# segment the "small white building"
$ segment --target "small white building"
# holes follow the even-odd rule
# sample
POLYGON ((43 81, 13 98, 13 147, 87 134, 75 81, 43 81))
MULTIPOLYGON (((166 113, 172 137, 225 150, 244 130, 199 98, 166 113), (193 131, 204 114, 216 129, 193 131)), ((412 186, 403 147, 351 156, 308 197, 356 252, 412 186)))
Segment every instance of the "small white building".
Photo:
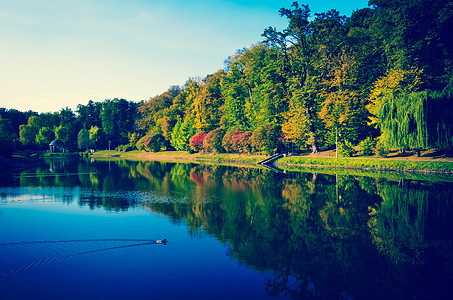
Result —
POLYGON ((50 152, 64 152, 64 142, 59 139, 55 139, 49 144, 50 152))

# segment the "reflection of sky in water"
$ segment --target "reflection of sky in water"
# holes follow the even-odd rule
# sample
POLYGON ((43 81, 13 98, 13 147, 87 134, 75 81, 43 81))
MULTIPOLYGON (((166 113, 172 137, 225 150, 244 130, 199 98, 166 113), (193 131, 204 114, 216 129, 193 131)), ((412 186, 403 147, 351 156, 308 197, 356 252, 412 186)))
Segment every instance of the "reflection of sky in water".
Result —
POLYGON ((214 238, 202 233, 195 236, 190 235, 185 224, 172 222, 165 216, 153 213, 137 205, 121 211, 95 210, 79 204, 84 197, 118 197, 141 203, 148 202, 176 204, 183 199, 156 195, 150 192, 119 191, 111 192, 93 191, 77 188, 1 188, 0 244, 26 242, 21 244, 0 245, 0 290, 4 299, 143 299, 189 299, 193 298, 202 299, 222 298, 222 294, 238 299, 247 298, 251 299, 266 297, 264 282, 269 276, 244 267, 226 255, 225 246, 214 238), (146 241, 165 238, 169 241, 167 245, 157 244, 146 241), (69 242, 76 239, 80 242, 69 242))
POLYGON ((284 299, 293 291, 292 298, 347 298, 353 291, 359 300, 368 297, 396 299, 400 291, 416 296, 428 295, 418 289, 425 282, 438 290, 440 285, 429 281, 433 274, 450 280, 453 275, 444 258, 450 259, 448 252, 451 248, 451 234, 444 234, 452 227, 451 184, 421 182, 406 180, 401 182, 346 176, 337 177, 304 173, 285 175, 253 169, 195 165, 148 163, 123 163, 96 166, 96 176, 89 178, 85 163, 53 165, 78 176, 47 176, 47 168, 35 173, 46 175, 25 177, 10 183, 24 187, 0 187, 0 274, 6 274, 0 281, 0 291, 10 295, 20 289, 20 298, 37 298, 19 288, 24 285, 35 288, 49 300, 49 290, 60 294, 70 290, 73 298, 196 299, 259 299, 271 295, 284 299), (168 238, 167 246, 151 244, 145 241, 168 238), (408 280, 399 274, 418 274, 414 280, 408 280), (29 242, 1 247, 2 243, 29 242))
MULTIPOLYGON (((179 203, 183 204, 190 200, 190 195, 185 195, 181 192, 171 192, 169 196, 165 195, 159 195, 153 192, 141 191, 117 191, 113 192, 96 190, 90 190, 78 187, 71 188, 51 187, 20 187, 12 187, 8 188, 0 188, 0 193, 2 196, 0 199, 0 205, 5 205, 20 204, 32 202, 58 202, 73 203, 82 202, 87 199, 107 197, 124 199, 132 206, 145 203, 179 203)), ((200 203, 206 203, 212 201, 212 198, 204 197, 196 201, 200 203)))

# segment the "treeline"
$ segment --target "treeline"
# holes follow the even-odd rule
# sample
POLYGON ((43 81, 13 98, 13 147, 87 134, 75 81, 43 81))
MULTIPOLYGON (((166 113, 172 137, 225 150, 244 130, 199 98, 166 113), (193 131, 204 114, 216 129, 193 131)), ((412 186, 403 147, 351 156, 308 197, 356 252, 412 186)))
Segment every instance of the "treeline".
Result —
POLYGON ((128 143, 133 134, 137 113, 138 104, 124 99, 115 99, 102 102, 94 102, 90 100, 87 105, 78 105, 76 112, 68 108, 54 113, 43 113, 39 114, 33 111, 23 112, 13 109, 0 108, 0 126, 1 154, 9 154, 14 150, 47 150, 51 142, 57 139, 63 142, 63 149, 71 151, 91 149, 104 149, 111 146, 128 143))
POLYGON ((374 148, 379 139, 378 151, 384 154, 389 147, 403 150, 435 148, 448 149, 453 147, 453 101, 451 96, 453 43, 447 29, 453 27, 453 1, 404 1, 395 1, 370 1, 371 7, 355 11, 349 19, 334 10, 311 16, 308 6, 294 3, 290 9, 280 9, 281 16, 288 19, 288 27, 281 32, 271 27, 263 32, 263 42, 238 52, 227 59, 225 68, 199 81, 190 80, 177 94, 173 89, 144 103, 140 108, 139 128, 148 133, 151 149, 157 150, 170 145, 178 150, 217 152, 270 152, 293 145, 297 149, 311 148, 313 152, 334 147, 337 138, 344 155, 352 155, 351 147, 360 143, 363 149, 374 148), (166 141, 166 145, 158 143, 166 141))
MULTIPOLYGON (((453 38, 449 31, 453 26, 453 0, 370 0, 370 7, 355 11, 350 17, 342 16, 335 10, 312 15, 308 6, 295 3, 289 8, 281 8, 280 15, 288 20, 288 27, 281 31, 269 26, 262 35, 263 42, 239 51, 227 59, 224 68, 202 79, 189 79, 183 87, 173 86, 164 93, 139 104, 128 112, 131 127, 116 130, 102 123, 108 117, 100 108, 96 121, 85 122, 86 115, 80 113, 84 107, 103 107, 107 102, 79 106, 77 118, 80 130, 97 126, 104 135, 101 146, 112 140, 124 150, 135 149, 157 151, 169 149, 212 152, 269 153, 276 151, 310 149, 314 152, 334 147, 337 139, 344 155, 352 155, 352 146, 359 144, 365 149, 375 148, 383 155, 389 148, 422 150, 430 148, 453 149, 453 101, 451 96, 453 67, 453 38)), ((123 126, 117 118, 112 124, 123 126)))

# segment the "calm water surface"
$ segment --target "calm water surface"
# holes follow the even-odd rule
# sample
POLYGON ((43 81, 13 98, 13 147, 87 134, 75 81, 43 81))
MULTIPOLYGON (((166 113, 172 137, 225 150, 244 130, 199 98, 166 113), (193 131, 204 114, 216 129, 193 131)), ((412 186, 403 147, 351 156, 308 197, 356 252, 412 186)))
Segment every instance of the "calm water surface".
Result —
POLYGON ((205 165, 152 162, 49 160, 45 165, 18 173, 0 175, 0 299, 309 299, 431 299, 452 297, 453 267, 453 183, 440 181, 400 180, 345 175, 341 176, 304 173, 282 174, 260 169, 205 165), (166 245, 156 242, 165 238, 169 241, 166 245))

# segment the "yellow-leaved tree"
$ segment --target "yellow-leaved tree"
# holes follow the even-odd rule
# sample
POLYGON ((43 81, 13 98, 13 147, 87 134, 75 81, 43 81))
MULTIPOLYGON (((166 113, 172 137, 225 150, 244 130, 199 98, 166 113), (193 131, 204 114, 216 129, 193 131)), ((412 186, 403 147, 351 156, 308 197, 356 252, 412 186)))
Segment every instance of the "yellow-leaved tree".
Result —
POLYGON ((193 101, 190 107, 194 118, 194 127, 199 131, 203 131, 208 132, 217 127, 223 114, 223 109, 224 99, 221 93, 220 86, 221 79, 224 75, 224 71, 220 70, 215 73, 205 78, 196 91, 194 91, 194 96, 193 101))
POLYGON ((387 74, 376 81, 372 90, 368 98, 368 103, 366 107, 371 116, 369 117, 370 121, 367 123, 370 125, 374 125, 377 129, 380 125, 381 120, 379 119, 377 110, 380 104, 384 102, 386 98, 395 97, 402 93, 419 92, 422 86, 421 75, 422 77, 422 70, 416 69, 406 70, 392 69, 387 74))

